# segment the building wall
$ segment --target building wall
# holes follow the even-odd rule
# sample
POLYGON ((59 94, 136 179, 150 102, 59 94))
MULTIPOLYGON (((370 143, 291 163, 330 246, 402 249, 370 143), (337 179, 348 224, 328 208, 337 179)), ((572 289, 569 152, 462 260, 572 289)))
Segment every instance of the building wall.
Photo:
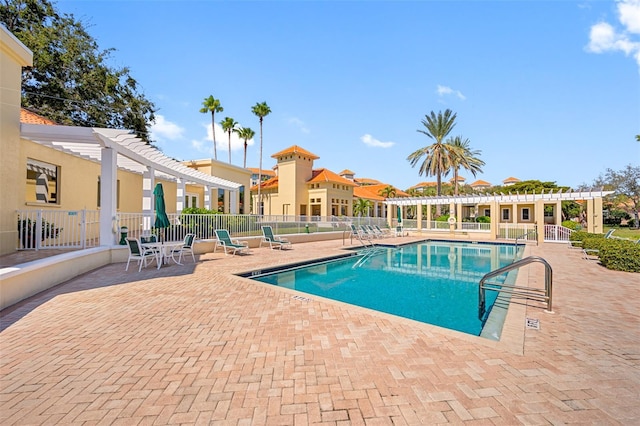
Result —
POLYGON ((309 157, 291 153, 278 158, 278 203, 272 202, 272 214, 301 215, 301 205, 307 205, 307 214, 309 214, 309 198, 307 186, 307 182, 312 176, 313 160, 309 157))
MULTIPOLYGON (((244 206, 244 214, 249 214, 250 199, 251 171, 234 165, 211 159, 203 159, 184 162, 184 164, 201 172, 209 175, 214 176, 244 185, 244 198, 240 201, 240 191, 235 192, 236 199, 235 203, 239 213, 239 208, 242 202, 244 206)), ((232 191, 224 191, 224 200, 223 209, 225 213, 230 213, 230 198, 232 191)), ((217 189, 212 189, 211 194, 212 208, 217 210, 218 206, 217 201, 218 193, 217 189)), ((199 191, 203 195, 200 199, 200 206, 204 208, 204 191, 199 191)))
POLYGON ((0 169, 0 255, 14 252, 18 236, 15 210, 24 193, 24 174, 20 161, 20 129, 21 75, 22 67, 32 65, 32 52, 14 37, 4 26, 0 25, 0 158, 2 162, 0 169))

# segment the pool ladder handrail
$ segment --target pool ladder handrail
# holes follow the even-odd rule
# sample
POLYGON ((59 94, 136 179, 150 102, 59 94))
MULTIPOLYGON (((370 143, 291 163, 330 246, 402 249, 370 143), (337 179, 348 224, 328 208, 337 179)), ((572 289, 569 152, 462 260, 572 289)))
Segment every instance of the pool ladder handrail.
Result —
POLYGON ((479 281, 479 318, 482 318, 485 312, 485 296, 486 290, 498 291, 510 294, 517 297, 546 303, 547 306, 545 311, 552 313, 552 268, 546 260, 538 256, 530 256, 514 262, 510 264, 485 274, 479 281), (536 289, 527 287, 494 283, 486 283, 487 280, 534 262, 538 262, 544 264, 545 268, 545 289, 536 289))
POLYGON ((367 260, 377 254, 387 250, 387 248, 383 247, 369 246, 358 254, 362 257, 352 266, 352 270, 353 269, 360 266, 367 260))

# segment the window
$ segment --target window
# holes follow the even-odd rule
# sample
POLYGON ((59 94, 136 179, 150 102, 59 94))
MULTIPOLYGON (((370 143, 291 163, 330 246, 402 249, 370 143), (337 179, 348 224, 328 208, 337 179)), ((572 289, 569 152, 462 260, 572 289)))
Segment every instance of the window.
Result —
POLYGON ((530 219, 530 209, 528 208, 522 208, 522 220, 525 221, 529 221, 530 219))
POLYGON ((195 208, 199 207, 199 198, 197 194, 191 193, 186 193, 185 196, 185 208, 195 208))
POLYGON ((224 211, 224 194, 225 190, 223 189, 218 189, 217 205, 217 209, 218 211, 223 213, 224 211))
MULTIPOLYGON (((98 176, 97 187, 97 207, 100 208, 101 206, 101 187, 100 176, 98 176)), ((116 208, 119 209, 120 207, 120 180, 117 180, 116 199, 116 208)))
POLYGON ((490 209, 484 209, 484 216, 489 217, 490 217, 490 209))
POLYGON ((240 198, 239 207, 239 214, 245 214, 244 199, 245 201, 245 188, 244 186, 240 186, 239 189, 239 200, 240 198))
POLYGON ((510 212, 511 211, 507 208, 503 209, 502 210, 502 220, 506 220, 505 221, 509 220, 510 212))
POLYGON ((28 158, 27 161, 27 168, 26 172, 27 184, 26 202, 44 203, 51 204, 59 204, 59 190, 60 186, 59 171, 59 166, 28 158))

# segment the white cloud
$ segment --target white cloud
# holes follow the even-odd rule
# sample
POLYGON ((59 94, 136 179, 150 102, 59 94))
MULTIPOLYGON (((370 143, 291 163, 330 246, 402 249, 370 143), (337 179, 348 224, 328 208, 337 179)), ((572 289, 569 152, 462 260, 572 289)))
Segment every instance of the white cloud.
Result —
POLYGON ((465 101, 466 97, 458 90, 455 90, 447 86, 437 85, 436 93, 441 97, 448 95, 454 95, 460 99, 465 101))
POLYGON ((617 5, 618 19, 622 27, 621 29, 617 29, 611 24, 607 22, 600 22, 591 26, 589 41, 586 50, 593 53, 615 52, 618 51, 634 58, 640 67, 640 37, 634 38, 636 34, 640 34, 640 0, 618 0, 617 5))
POLYGON ((296 117, 292 117, 288 119, 288 123, 293 125, 297 127, 303 133, 308 134, 311 132, 303 121, 296 117))
MULTIPOLYGON (((201 141, 192 141, 192 146, 202 152, 208 152, 213 158, 213 134, 211 124, 202 123, 202 125, 206 130, 206 135, 201 141)), ((228 154, 223 157, 219 156, 221 151, 228 153, 229 149, 229 138, 228 133, 223 130, 219 123, 215 123, 216 141, 218 156, 218 160, 222 160, 226 159, 228 154)), ((244 151, 244 140, 238 137, 237 133, 231 131, 231 151, 244 151)), ((246 145, 250 146, 254 145, 254 138, 248 140, 246 145)))
POLYGON ((378 140, 374 138, 369 134, 366 134, 360 137, 361 141, 367 145, 372 147, 389 148, 395 145, 395 142, 383 142, 378 140))
POLYGON ((165 117, 161 115, 155 115, 155 123, 151 127, 152 140, 153 139, 161 140, 166 139, 173 140, 180 139, 183 135, 184 129, 176 124, 165 119, 165 117))

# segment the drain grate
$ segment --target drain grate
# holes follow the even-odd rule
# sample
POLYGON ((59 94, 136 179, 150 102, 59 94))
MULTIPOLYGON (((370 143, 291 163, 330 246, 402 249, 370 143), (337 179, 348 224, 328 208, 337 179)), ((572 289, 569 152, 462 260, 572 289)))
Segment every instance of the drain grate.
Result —
POLYGON ((526 328, 529 329, 539 330, 540 328, 540 323, 539 319, 533 318, 526 318, 526 328))
POLYGON ((306 302, 312 301, 310 300, 312 299, 301 296, 295 295, 291 298, 294 299, 306 302))

